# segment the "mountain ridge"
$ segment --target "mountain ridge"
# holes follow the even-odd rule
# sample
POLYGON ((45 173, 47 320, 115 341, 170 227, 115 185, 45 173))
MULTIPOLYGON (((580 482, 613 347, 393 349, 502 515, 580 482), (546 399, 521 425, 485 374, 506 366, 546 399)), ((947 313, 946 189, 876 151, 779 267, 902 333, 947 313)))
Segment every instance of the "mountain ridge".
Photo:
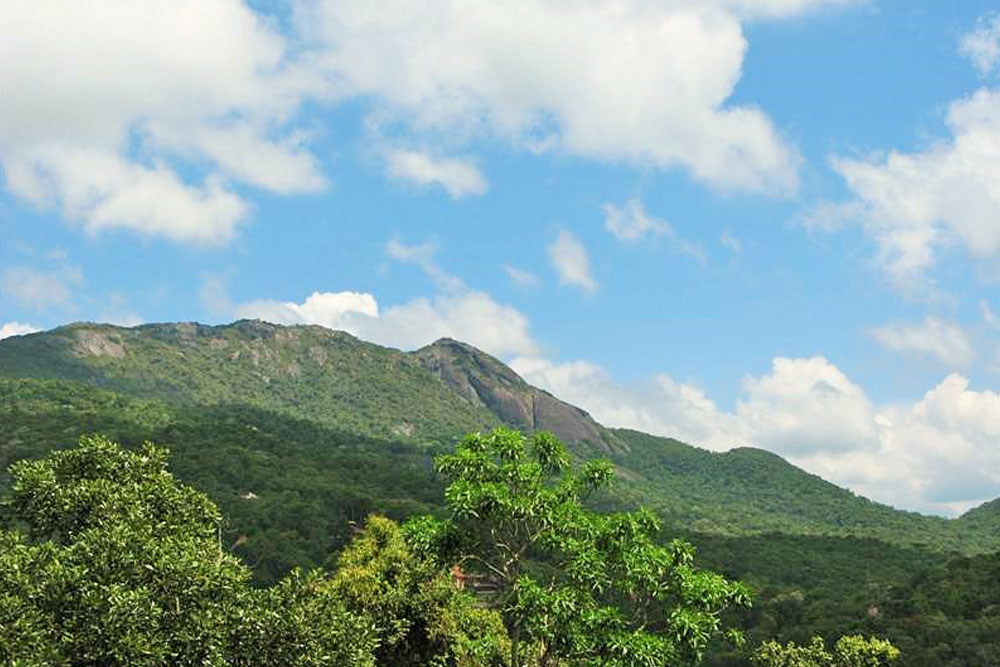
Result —
POLYGON ((719 454, 667 438, 599 425, 588 413, 530 385, 500 361, 468 344, 445 338, 410 353, 365 342, 349 334, 313 325, 280 326, 256 320, 241 320, 230 324, 158 323, 129 328, 84 322, 0 341, 0 376, 74 381, 142 399, 178 405, 244 405, 370 437, 434 447, 447 445, 465 433, 505 424, 527 430, 550 429, 567 442, 578 457, 609 456, 623 474, 616 502, 651 505, 675 523, 718 534, 759 534, 777 530, 807 535, 861 535, 905 544, 926 542, 942 548, 975 553, 999 544, 992 506, 956 521, 910 513, 875 503, 801 470, 769 451, 745 446, 719 454))

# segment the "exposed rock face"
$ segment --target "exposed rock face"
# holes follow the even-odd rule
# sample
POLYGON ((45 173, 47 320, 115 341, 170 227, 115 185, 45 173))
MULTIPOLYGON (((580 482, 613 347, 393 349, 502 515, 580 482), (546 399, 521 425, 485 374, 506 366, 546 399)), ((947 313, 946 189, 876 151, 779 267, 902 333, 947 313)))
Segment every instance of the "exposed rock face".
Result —
POLYGON ((75 334, 75 344, 74 349, 79 356, 105 356, 119 359, 125 357, 125 348, 119 336, 93 330, 77 330, 75 334))
POLYGON ((587 449, 602 453, 627 450, 627 445, 616 435, 593 420, 588 413, 528 384, 511 369, 495 358, 467 344, 446 337, 413 353, 425 367, 470 401, 485 407, 510 426, 530 433, 543 430, 552 432, 570 447, 587 449))

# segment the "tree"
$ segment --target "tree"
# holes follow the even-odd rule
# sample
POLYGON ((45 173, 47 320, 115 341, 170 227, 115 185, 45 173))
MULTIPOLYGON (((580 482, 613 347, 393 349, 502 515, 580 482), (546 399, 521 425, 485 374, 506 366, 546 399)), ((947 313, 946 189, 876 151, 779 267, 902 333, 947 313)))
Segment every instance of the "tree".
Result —
POLYGON ((813 637, 809 646, 799 646, 793 642, 783 645, 773 641, 761 645, 752 655, 752 662, 761 667, 882 667, 893 662, 899 657, 900 653, 892 644, 885 640, 874 638, 867 639, 858 635, 842 636, 835 644, 832 652, 828 651, 824 640, 820 637, 813 637))
POLYGON ((294 574, 274 588, 258 591, 250 587, 250 571, 219 544, 220 513, 206 496, 175 481, 166 468, 167 451, 148 444, 138 451, 126 451, 103 437, 82 438, 79 447, 53 453, 47 459, 12 464, 12 497, 5 503, 0 532, 0 663, 20 665, 63 664, 193 665, 373 665, 372 654, 376 638, 370 627, 318 584, 321 576, 294 574))
MULTIPOLYGON (((436 469, 450 481, 444 496, 451 515, 445 523, 426 518, 407 524, 411 544, 427 553, 443 554, 460 567, 462 575, 492 592, 483 597, 502 614, 511 642, 509 665, 678 665, 698 662, 710 640, 721 633, 721 614, 726 609, 750 605, 748 589, 717 574, 695 568, 692 546, 677 539, 663 546, 656 541, 660 523, 650 512, 599 514, 584 507, 587 495, 609 484, 614 474, 610 462, 590 461, 574 472, 565 447, 551 434, 537 433, 529 441, 519 432, 500 427, 487 435, 473 434, 461 442, 454 453, 437 458, 436 469)), ((739 640, 739 633, 732 629, 727 636, 739 640)))
POLYGON ((500 665, 504 663, 510 645, 501 619, 495 611, 482 608, 470 594, 458 590, 448 574, 436 561, 418 558, 410 547, 400 526, 387 518, 371 515, 360 533, 339 557, 337 570, 329 585, 339 598, 344 600, 352 612, 367 617, 376 628, 380 639, 375 659, 380 666, 403 667, 500 665))

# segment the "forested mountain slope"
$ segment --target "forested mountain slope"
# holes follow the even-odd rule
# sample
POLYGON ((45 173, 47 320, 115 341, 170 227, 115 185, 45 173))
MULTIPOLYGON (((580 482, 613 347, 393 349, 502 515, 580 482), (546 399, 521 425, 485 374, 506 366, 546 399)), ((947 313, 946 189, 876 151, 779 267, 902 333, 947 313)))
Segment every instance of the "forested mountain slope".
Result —
POLYGON ((1000 538, 991 529, 988 510, 977 523, 975 511, 967 518, 952 520, 903 511, 871 501, 797 468, 778 456, 760 449, 743 447, 724 452, 710 452, 675 440, 617 428, 614 433, 628 445, 628 451, 611 457, 639 492, 638 499, 659 512, 671 523, 704 533, 744 535, 774 532, 803 535, 834 535, 876 538, 891 543, 971 553, 1000 549, 1000 538))
MULTIPOLYGON (((240 321, 230 325, 154 324, 130 328, 91 324, 77 324, 0 341, 0 377, 62 379, 115 391, 120 398, 146 401, 146 410, 171 414, 172 421, 206 421, 208 412, 243 415, 255 412, 270 421, 281 418, 337 433, 339 438, 357 437, 429 447, 448 445, 464 433, 504 423, 527 431, 552 430, 581 457, 610 456, 622 473, 612 502, 653 507, 671 524, 709 534, 750 535, 771 532, 875 538, 901 545, 925 545, 932 550, 980 553, 1000 548, 996 507, 986 506, 957 521, 899 511, 864 499, 793 466, 774 454, 748 447, 717 454, 667 438, 600 426, 584 411, 530 385, 500 361, 462 342, 444 339, 410 354, 364 342, 347 334, 313 326, 282 326, 256 321, 240 321)), ((16 391, 8 391, 8 400, 20 401, 19 418, 43 422, 51 417, 33 417, 16 391)), ((254 423, 235 424, 226 438, 251 432, 254 423)), ((286 447, 295 447, 303 435, 289 433, 286 447)), ((88 400, 84 389, 76 388, 73 400, 88 400)), ((344 472, 327 467, 324 473, 338 479, 344 472)), ((70 420, 67 429, 78 430, 84 422, 70 420)), ((203 432, 223 432, 209 421, 203 432)), ((54 442, 37 441, 33 447, 54 446, 54 442)), ((380 464, 393 467, 392 456, 380 464)))
MULTIPOLYGON (((570 441, 579 457, 608 456, 620 474, 612 490, 592 500, 606 510, 644 505, 665 517, 665 537, 683 536, 697 546, 701 563, 752 585, 757 601, 742 623, 755 642, 773 638, 806 642, 813 633, 867 632, 889 637, 904 649, 902 667, 919 666, 928 655, 943 665, 990 665, 990 634, 997 624, 996 606, 978 604, 984 577, 993 576, 996 555, 955 559, 957 555, 1000 551, 1000 501, 989 502, 954 521, 908 513, 868 501, 789 464, 778 456, 750 447, 717 454, 672 439, 598 425, 585 413, 530 385, 497 360, 465 344, 445 339, 409 355, 316 327, 280 327, 253 321, 220 327, 168 324, 125 329, 101 325, 79 325, 0 341, 0 496, 4 493, 6 465, 17 459, 38 457, 55 448, 72 446, 81 434, 100 432, 133 447, 148 439, 171 449, 171 468, 180 479, 210 494, 229 519, 222 537, 229 549, 246 560, 259 583, 274 582, 292 567, 328 564, 370 512, 401 518, 440 510, 443 486, 433 471, 433 455, 448 450, 460 434, 503 422, 524 429, 552 429, 570 441)), ((744 655, 714 654, 708 665, 746 665, 744 655)))

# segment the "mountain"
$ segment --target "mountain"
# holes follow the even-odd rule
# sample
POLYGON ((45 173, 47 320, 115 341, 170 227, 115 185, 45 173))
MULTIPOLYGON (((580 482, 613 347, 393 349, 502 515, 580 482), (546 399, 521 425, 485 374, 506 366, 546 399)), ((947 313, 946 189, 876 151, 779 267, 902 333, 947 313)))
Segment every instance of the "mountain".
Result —
MULTIPOLYGON (((780 532, 785 534, 874 538, 890 543, 971 554, 1000 549, 995 508, 984 507, 957 521, 925 516, 874 503, 798 469, 776 455, 758 449, 740 448, 724 453, 710 452, 675 440, 600 425, 585 412, 529 384, 499 360, 467 344, 445 338, 410 354, 368 343, 347 334, 313 326, 282 326, 246 320, 227 325, 153 324, 130 328, 93 324, 76 324, 0 341, 0 377, 70 382, 62 385, 32 385, 32 390, 51 402, 87 402, 87 387, 114 392, 102 401, 130 402, 132 412, 161 411, 169 423, 198 422, 202 432, 239 442, 226 428, 227 422, 241 434, 265 421, 285 431, 289 449, 304 437, 317 442, 329 437, 349 449, 352 439, 363 439, 366 458, 379 441, 387 455, 379 465, 392 467, 396 454, 438 451, 466 433, 503 423, 527 431, 552 430, 580 457, 607 456, 618 466, 620 481, 610 497, 594 500, 612 507, 644 505, 654 509, 671 525, 706 534, 741 536, 780 532), (255 421, 240 423, 251 412, 255 421)), ((17 417, 33 435, 33 446, 55 446, 41 441, 55 412, 35 420, 22 397, 27 387, 7 392, 18 404, 17 417)), ((300 460, 286 460, 282 465, 323 467, 321 445, 300 460)), ((159 426, 144 427, 148 437, 174 444, 175 439, 159 426)), ((114 423, 112 409, 100 408, 101 423, 114 423)), ((71 420, 62 426, 67 436, 75 430, 71 420)), ((198 435, 197 440, 210 448, 211 440, 198 435)), ((343 470, 326 473, 341 478, 343 470)), ((421 463, 429 473, 429 458, 421 463)))
POLYGON ((981 532, 986 532, 994 537, 996 542, 1000 544, 1000 497, 969 510, 958 519, 958 523, 972 531, 981 532))
POLYGON ((574 449, 586 449, 604 454, 627 451, 627 444, 613 432, 594 421, 587 412, 564 402, 545 391, 529 385, 511 369, 495 358, 467 344, 446 337, 413 353, 428 370, 469 401, 490 411, 505 423, 524 432, 551 431, 574 449))
MULTIPOLYGON (((219 537, 251 567, 258 582, 271 584, 293 567, 328 565, 367 515, 376 511, 396 519, 441 511, 442 481, 433 471, 433 456, 449 450, 457 436, 503 423, 526 430, 553 429, 579 457, 602 456, 612 460, 619 474, 613 489, 590 500, 603 510, 646 506, 664 518, 664 537, 685 537, 698 548, 698 563, 749 583, 755 593, 755 606, 741 621, 753 644, 772 638, 802 642, 816 632, 832 637, 849 631, 885 636, 905 650, 901 667, 935 664, 990 665, 1000 620, 995 602, 996 565, 1000 546, 1000 498, 952 520, 904 512, 870 501, 799 469, 772 453, 749 447, 714 453, 673 439, 601 426, 585 412, 529 384, 498 360, 466 344, 446 338, 409 354, 318 327, 284 327, 249 320, 228 325, 157 324, 128 328, 83 323, 0 341, 0 498, 7 491, 4 470, 14 460, 39 457, 56 448, 72 446, 81 434, 99 432, 132 447, 149 440, 170 449, 170 467, 179 479, 211 495, 228 519, 219 537)), ((745 667, 745 657, 724 652, 709 655, 706 666, 745 667)))
POLYGON ((611 451, 622 444, 584 412, 532 387, 496 359, 455 341, 443 340, 412 354, 364 342, 346 333, 315 326, 281 326, 259 321, 241 320, 230 325, 208 326, 192 323, 149 324, 131 328, 85 323, 72 324, 44 333, 9 338, 0 345, 0 376, 77 380, 133 396, 164 401, 171 404, 248 405, 376 437, 439 442, 504 423, 531 432, 537 429, 551 430, 573 448, 585 454, 611 451))

